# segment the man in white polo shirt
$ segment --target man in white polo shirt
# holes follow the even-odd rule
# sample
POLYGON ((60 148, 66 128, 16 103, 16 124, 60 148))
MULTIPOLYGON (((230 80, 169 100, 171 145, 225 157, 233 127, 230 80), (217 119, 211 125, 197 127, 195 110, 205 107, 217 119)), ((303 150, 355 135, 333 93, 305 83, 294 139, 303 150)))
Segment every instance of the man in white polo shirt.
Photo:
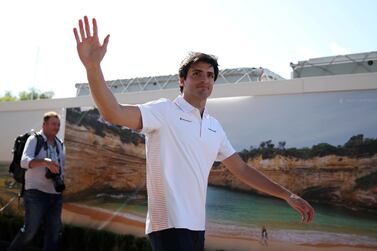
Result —
POLYGON ((75 27, 74 31, 79 56, 86 69, 91 92, 101 114, 107 121, 137 130, 145 134, 146 138, 148 209, 146 224, 146 232, 150 238, 153 250, 195 251, 204 250, 205 210, 207 183, 210 170, 215 160, 220 161, 239 179, 256 189, 284 200, 301 214, 303 223, 310 223, 314 217, 314 210, 306 201, 269 179, 254 168, 247 165, 235 151, 229 142, 219 122, 208 114, 206 107, 206 102, 211 93, 219 71, 216 57, 202 53, 191 53, 182 61, 179 71, 179 84, 182 94, 173 101, 162 99, 139 105, 120 105, 106 85, 100 64, 105 54, 109 39, 109 34, 104 40, 103 45, 99 42, 96 22, 93 18, 93 31, 91 31, 88 18, 84 16, 84 20, 79 20, 79 32, 75 27))

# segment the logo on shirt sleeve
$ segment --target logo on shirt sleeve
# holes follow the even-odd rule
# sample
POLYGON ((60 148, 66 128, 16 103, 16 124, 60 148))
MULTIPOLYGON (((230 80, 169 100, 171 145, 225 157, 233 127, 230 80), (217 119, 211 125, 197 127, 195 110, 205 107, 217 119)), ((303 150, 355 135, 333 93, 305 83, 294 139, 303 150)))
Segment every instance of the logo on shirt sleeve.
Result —
POLYGON ((216 130, 209 128, 207 129, 211 131, 215 133, 216 133, 216 130))

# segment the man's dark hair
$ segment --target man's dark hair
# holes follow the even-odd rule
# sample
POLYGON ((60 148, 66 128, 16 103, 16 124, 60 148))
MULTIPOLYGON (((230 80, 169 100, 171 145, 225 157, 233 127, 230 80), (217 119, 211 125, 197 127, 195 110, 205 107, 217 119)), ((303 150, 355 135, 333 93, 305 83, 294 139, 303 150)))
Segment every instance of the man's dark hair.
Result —
MULTIPOLYGON (((181 63, 179 69, 179 78, 183 78, 186 79, 187 77, 188 72, 192 64, 198 62, 204 62, 210 64, 214 69, 214 81, 218 80, 217 79, 219 70, 218 67, 217 57, 207 54, 199 52, 190 52, 187 56, 181 63)), ((183 92, 183 88, 181 85, 180 88, 181 93, 183 92)))

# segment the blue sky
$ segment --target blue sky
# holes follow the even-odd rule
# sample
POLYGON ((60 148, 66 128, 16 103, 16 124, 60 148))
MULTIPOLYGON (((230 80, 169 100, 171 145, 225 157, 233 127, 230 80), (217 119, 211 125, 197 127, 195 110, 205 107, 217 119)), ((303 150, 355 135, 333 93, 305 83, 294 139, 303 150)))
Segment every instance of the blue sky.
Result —
POLYGON ((110 32, 111 36, 108 51, 102 65, 107 80, 168 74, 175 74, 181 60, 188 51, 203 51, 219 56, 220 68, 253 67, 265 67, 289 79, 291 70, 289 63, 316 57, 373 51, 377 51, 377 39, 374 16, 377 11, 377 1, 369 0, 352 1, 348 0, 287 0, 283 1, 271 0, 258 1, 246 0, 219 1, 211 0, 173 1, 169 0, 159 1, 120 1, 110 0, 106 1, 88 0, 83 1, 25 0, 0 1, 0 21, 2 36, 0 43, 1 55, 0 94, 9 89, 15 96, 20 91, 34 87, 42 91, 54 91, 56 98, 75 96, 75 83, 87 82, 85 72, 77 56, 72 29, 83 15, 97 18, 101 39, 110 32))

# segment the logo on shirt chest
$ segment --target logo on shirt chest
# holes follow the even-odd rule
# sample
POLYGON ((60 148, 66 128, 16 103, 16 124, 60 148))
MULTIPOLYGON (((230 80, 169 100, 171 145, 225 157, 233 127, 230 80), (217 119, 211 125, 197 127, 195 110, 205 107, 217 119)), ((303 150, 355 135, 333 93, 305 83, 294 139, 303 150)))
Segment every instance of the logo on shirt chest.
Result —
MULTIPOLYGON (((192 120, 181 117, 180 116, 179 120, 185 122, 190 123, 194 122, 192 120)), ((218 130, 214 129, 208 127, 208 130, 212 132, 212 133, 216 133, 217 131, 218 130)))
POLYGON ((192 121, 191 120, 180 117, 180 121, 182 121, 191 123, 192 121))

